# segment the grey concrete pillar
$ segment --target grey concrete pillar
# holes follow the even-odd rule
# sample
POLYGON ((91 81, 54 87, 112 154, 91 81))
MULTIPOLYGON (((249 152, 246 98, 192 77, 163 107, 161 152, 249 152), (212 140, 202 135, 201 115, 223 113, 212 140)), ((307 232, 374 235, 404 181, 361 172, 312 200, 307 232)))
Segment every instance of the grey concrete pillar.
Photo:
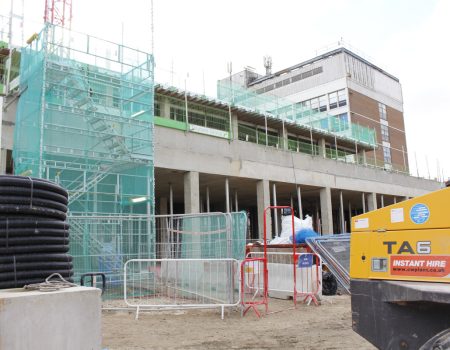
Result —
POLYGON ((397 199, 395 195, 393 199, 394 203, 395 205, 397 203, 397 199))
POLYGON ((238 194, 236 189, 234 192, 235 208, 235 212, 238 212, 239 211, 238 206, 238 194))
POLYGON ((210 195, 209 186, 207 186, 206 189, 206 210, 209 214, 210 210, 210 195))
POLYGON ((324 138, 320 138, 318 142, 319 154, 321 156, 324 158, 326 158, 326 142, 324 138))
POLYGON ((302 219, 305 217, 303 217, 302 200, 301 194, 301 190, 300 186, 297 186, 297 198, 298 202, 299 212, 300 219, 304 220, 302 219))
POLYGON ((229 213, 230 211, 230 197, 229 184, 229 180, 227 177, 225 180, 225 188, 226 206, 226 212, 229 213))
MULTIPOLYGON (((1 149, 0 158, 0 174, 5 174, 6 170, 7 152, 7 150, 5 149, 1 149)), ((0 112, 1 113, 2 113, 1 109, 0 112)), ((1 131, 1 126, 0 129, 1 131)))
POLYGON ((368 211, 372 211, 377 209, 377 197, 376 193, 370 193, 367 195, 368 205, 368 211))
POLYGON ((280 148, 285 149, 285 150, 288 149, 288 137, 284 123, 284 120, 282 124, 280 148))
MULTIPOLYGON (((278 231, 279 233, 278 226, 278 213, 277 209, 275 209, 273 210, 274 216, 274 226, 275 231, 274 233, 276 238, 278 235, 278 231)), ((273 206, 277 206, 277 198, 276 189, 276 185, 277 184, 273 183, 273 196, 272 203, 273 201, 273 206)))
POLYGON ((341 233, 344 233, 345 231, 345 223, 343 201, 343 192, 341 191, 339 192, 340 198, 340 213, 341 229, 341 233))
POLYGON ((168 201, 167 197, 161 197, 160 200, 159 211, 160 215, 166 215, 168 212, 168 201))
POLYGON ((173 208, 174 210, 173 201, 173 191, 172 184, 169 183, 169 214, 172 215, 173 215, 173 208))
POLYGON ((382 209, 385 205, 384 204, 384 196, 382 193, 380 198, 381 202, 381 204, 380 202, 382 209))
POLYGON ((185 213, 198 213, 200 208, 199 207, 199 173, 197 172, 191 171, 184 174, 184 195, 185 213))
POLYGON ((161 113, 160 117, 166 118, 170 118, 170 106, 168 98, 164 97, 161 98, 160 107, 161 113))
POLYGON ((367 212, 366 211, 366 203, 365 194, 363 191, 362 196, 362 205, 363 213, 367 212))
MULTIPOLYGON (((261 180, 257 182, 257 200, 258 222, 258 227, 259 239, 263 239, 264 221, 264 211, 266 207, 270 206, 270 188, 268 180, 261 180)), ((272 237, 271 232, 271 217, 269 209, 266 214, 267 230, 267 239, 270 239, 272 237)))
POLYGON ((230 139, 237 140, 238 138, 238 117, 236 113, 232 113, 231 116, 231 126, 232 138, 230 139))
POLYGON ((324 188, 320 189, 320 198, 321 216, 322 230, 322 234, 329 234, 333 233, 333 222, 332 211, 331 190, 329 186, 324 188))

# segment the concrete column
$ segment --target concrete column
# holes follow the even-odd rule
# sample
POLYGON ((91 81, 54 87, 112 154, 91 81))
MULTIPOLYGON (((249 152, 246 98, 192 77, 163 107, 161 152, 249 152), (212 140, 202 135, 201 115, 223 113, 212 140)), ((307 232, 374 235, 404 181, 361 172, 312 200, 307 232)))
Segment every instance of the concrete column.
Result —
POLYGON ((341 191, 339 192, 340 198, 340 209, 341 233, 344 233, 345 231, 345 223, 343 201, 343 192, 341 191))
POLYGON ((367 195, 368 205, 368 211, 372 211, 377 209, 377 198, 376 193, 370 193, 367 195))
POLYGON ((236 113, 232 113, 231 116, 231 129, 232 135, 231 135, 233 140, 237 140, 238 138, 238 117, 236 113))
POLYGON ((206 210, 209 214, 210 210, 210 197, 209 186, 207 186, 206 189, 206 210))
MULTIPOLYGON (((274 216, 274 221, 275 237, 279 236, 278 235, 278 213, 277 209, 275 209, 273 210, 274 216)), ((273 206, 277 206, 277 198, 276 189, 276 185, 277 184, 273 183, 273 196, 272 203, 273 201, 273 206)))
MULTIPOLYGON (((1 149, 0 158, 0 174, 5 174, 6 172, 6 168, 7 154, 7 150, 5 149, 1 149)), ((1 113, 2 113, 1 109, 0 112, 1 113)))
POLYGON ((383 208, 385 206, 384 203, 384 196, 382 193, 380 198, 381 200, 381 207, 383 208))
POLYGON ((350 232, 352 217, 352 210, 351 203, 349 200, 348 204, 349 218, 349 230, 350 232))
POLYGON ((199 207, 199 172, 191 171, 184 174, 184 195, 185 213, 198 213, 200 208, 199 207))
POLYGON ((301 190, 300 186, 297 186, 297 198, 298 202, 299 212, 300 219, 304 220, 303 219, 303 212, 302 205, 301 190))
POLYGON ((159 211, 160 215, 165 215, 169 212, 167 211, 168 205, 168 201, 167 197, 161 197, 160 200, 159 211))
POLYGON ((394 203, 395 205, 397 203, 397 199, 395 195, 393 199, 394 203))
POLYGON ((166 118, 170 118, 170 106, 168 98, 164 97, 162 97, 160 104, 161 115, 160 117, 166 118))
POLYGON ((322 234, 329 234, 333 233, 333 222, 332 211, 331 190, 329 186, 324 188, 320 189, 320 198, 321 216, 322 230, 322 234))
POLYGON ((288 136, 285 127, 284 122, 284 120, 282 124, 281 137, 280 148, 284 149, 284 150, 288 149, 288 136))
POLYGON ((367 212, 366 211, 366 205, 365 194, 363 191, 362 196, 362 205, 363 213, 367 212))
POLYGON ((230 199, 229 184, 229 180, 227 177, 225 180, 225 188, 226 206, 226 212, 229 213, 230 211, 230 199))
POLYGON ((235 208, 235 212, 238 212, 239 211, 238 206, 238 194, 236 189, 234 192, 235 208))
MULTIPOLYGON (((257 182, 256 191, 257 189, 257 195, 258 227, 259 239, 263 239, 264 221, 264 211, 266 207, 270 206, 270 189, 268 180, 261 180, 257 182)), ((271 218, 270 211, 267 211, 266 215, 267 231, 267 239, 270 239, 272 237, 271 232, 271 218)))
POLYGON ((319 151, 319 155, 323 157, 324 158, 326 158, 326 142, 324 138, 320 138, 318 142, 319 151))
POLYGON ((169 183, 169 214, 172 215, 173 215, 173 191, 172 184, 169 183))

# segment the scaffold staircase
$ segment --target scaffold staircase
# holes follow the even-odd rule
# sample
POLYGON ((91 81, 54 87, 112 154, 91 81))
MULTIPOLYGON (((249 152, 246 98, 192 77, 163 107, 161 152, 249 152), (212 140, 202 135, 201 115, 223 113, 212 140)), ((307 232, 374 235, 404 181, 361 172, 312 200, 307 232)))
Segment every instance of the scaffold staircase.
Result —
POLYGON ((82 111, 84 118, 92 130, 100 135, 99 139, 114 158, 126 159, 131 157, 131 153, 126 144, 125 139, 118 131, 112 118, 105 118, 106 115, 112 116, 116 115, 105 106, 96 102, 94 98, 95 92, 89 82, 88 70, 82 65, 69 62, 54 62, 51 59, 47 64, 48 73, 53 83, 51 89, 58 87, 62 87, 66 92, 65 96, 68 105, 73 108, 82 111))

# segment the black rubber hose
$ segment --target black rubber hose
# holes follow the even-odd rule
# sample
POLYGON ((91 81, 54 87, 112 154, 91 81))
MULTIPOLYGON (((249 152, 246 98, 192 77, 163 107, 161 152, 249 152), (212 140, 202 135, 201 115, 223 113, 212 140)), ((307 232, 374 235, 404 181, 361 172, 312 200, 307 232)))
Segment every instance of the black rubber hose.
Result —
POLYGON ((1 232, 7 229, 16 228, 44 228, 67 229, 71 227, 67 222, 50 218, 42 217, 38 217, 14 216, 11 215, 6 218, 0 218, 0 232, 1 232))
POLYGON ((0 205, 24 205, 28 206, 37 207, 50 208, 58 210, 62 212, 67 212, 67 205, 51 200, 46 199, 16 196, 8 196, 0 195, 0 205))
POLYGON ((73 269, 73 264, 70 262, 55 262, 50 261, 46 262, 31 262, 27 263, 5 264, 0 264, 0 274, 4 272, 24 271, 43 270, 68 270, 73 269))
POLYGON ((0 238, 0 247, 5 247, 26 246, 41 245, 45 244, 52 245, 69 245, 69 237, 38 236, 29 236, 27 237, 16 237, 0 238))
POLYGON ((6 272, 0 273, 0 282, 11 280, 31 278, 46 278, 50 275, 54 273, 59 273, 63 276, 73 276, 73 269, 63 268, 65 269, 61 269, 49 270, 48 269, 42 270, 24 271, 10 272, 6 272))
POLYGON ((38 262, 44 262, 48 261, 59 262, 71 262, 73 259, 71 255, 62 253, 45 253, 43 254, 27 254, 5 255, 0 255, 0 264, 10 264, 17 263, 38 262))
POLYGON ((29 198, 38 198, 51 200, 66 205, 68 204, 68 199, 64 196, 58 193, 53 192, 39 189, 18 187, 4 186, 0 186, 0 196, 17 196, 29 198))
POLYGON ((3 239, 19 237, 30 237, 42 236, 65 237, 69 237, 69 230, 60 229, 42 228, 13 228, 15 229, 4 230, 0 230, 0 240, 3 239))
MULTIPOLYGON (((0 282, 0 289, 11 288, 20 288, 28 284, 40 283, 45 281, 45 280, 48 276, 44 277, 46 278, 29 278, 14 280, 10 281, 0 282)), ((72 275, 67 275, 61 274, 63 278, 67 280, 69 282, 74 282, 72 275)))
POLYGON ((58 193, 67 198, 69 197, 67 191, 60 186, 52 182, 42 179, 18 176, 6 175, 0 175, 0 186, 9 186, 20 187, 41 189, 58 193))
POLYGON ((37 216, 42 216, 56 218, 64 221, 66 218, 66 212, 61 211, 54 209, 47 208, 41 207, 32 207, 25 205, 16 205, 0 204, 0 211, 3 217, 7 217, 11 214, 17 214, 37 216))
POLYGON ((7 248, 0 247, 0 255, 25 254, 23 253, 66 253, 70 250, 68 245, 33 245, 31 246, 15 246, 7 248))

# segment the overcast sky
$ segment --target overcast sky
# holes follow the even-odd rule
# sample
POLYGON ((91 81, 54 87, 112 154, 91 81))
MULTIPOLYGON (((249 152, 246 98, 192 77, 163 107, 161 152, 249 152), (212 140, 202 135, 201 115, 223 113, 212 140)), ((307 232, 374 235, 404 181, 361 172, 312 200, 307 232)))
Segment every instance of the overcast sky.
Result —
MULTIPOLYGON (((333 44, 342 38, 375 64, 400 79, 403 88, 405 120, 411 170, 416 175, 416 155, 420 176, 437 176, 437 159, 446 176, 450 176, 450 121, 449 109, 445 104, 450 98, 450 42, 447 37, 450 32, 450 0, 316 0, 312 1, 218 0, 154 0, 154 46, 157 80, 182 87, 188 73, 187 89, 215 96, 215 81, 227 75, 227 62, 232 61, 233 73, 242 70, 244 66, 250 66, 263 73, 263 55, 272 55, 274 72, 313 57, 317 51, 333 44)), ((150 0, 73 0, 73 29, 118 42, 122 40, 122 27, 125 44, 147 50, 151 49, 151 11, 150 0)), ((25 0, 25 39, 41 27, 45 0, 25 0)), ((9 12, 9 0, 1 0, 1 15, 9 12)))

